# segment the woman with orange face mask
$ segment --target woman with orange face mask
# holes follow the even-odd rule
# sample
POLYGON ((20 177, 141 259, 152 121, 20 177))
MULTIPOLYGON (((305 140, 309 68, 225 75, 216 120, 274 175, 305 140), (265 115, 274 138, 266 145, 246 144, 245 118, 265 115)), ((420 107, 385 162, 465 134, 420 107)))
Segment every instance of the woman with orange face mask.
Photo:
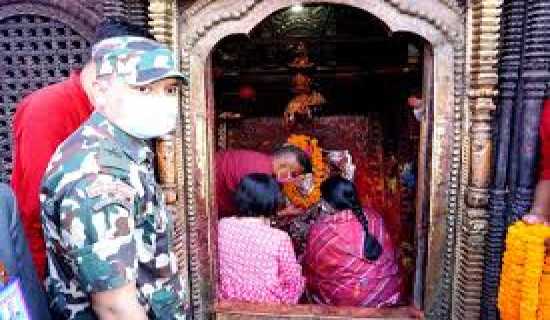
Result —
POLYGON ((248 174, 255 173, 263 173, 274 177, 280 183, 285 183, 300 179, 301 175, 312 171, 312 166, 311 161, 307 154, 299 148, 292 145, 285 145, 276 150, 271 155, 249 150, 230 150, 219 152, 215 155, 215 172, 216 196, 217 210, 219 217, 228 216, 234 214, 236 208, 233 195, 241 178, 248 174))

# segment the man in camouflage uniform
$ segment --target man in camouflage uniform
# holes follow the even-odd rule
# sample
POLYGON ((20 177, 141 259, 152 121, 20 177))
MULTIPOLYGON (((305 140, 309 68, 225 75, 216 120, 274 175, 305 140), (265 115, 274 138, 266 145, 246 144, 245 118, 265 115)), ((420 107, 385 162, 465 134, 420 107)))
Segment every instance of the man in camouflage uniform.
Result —
POLYGON ((145 140, 163 135, 174 129, 178 112, 177 87, 185 77, 177 70, 171 51, 154 41, 138 37, 119 37, 105 40, 94 46, 92 57, 97 66, 97 78, 94 83, 92 100, 96 110, 85 123, 58 148, 52 157, 43 180, 40 198, 49 274, 46 283, 51 308, 55 319, 182 319, 186 318, 185 297, 182 280, 178 274, 174 252, 172 215, 168 213, 159 187, 154 180, 151 151, 145 140))

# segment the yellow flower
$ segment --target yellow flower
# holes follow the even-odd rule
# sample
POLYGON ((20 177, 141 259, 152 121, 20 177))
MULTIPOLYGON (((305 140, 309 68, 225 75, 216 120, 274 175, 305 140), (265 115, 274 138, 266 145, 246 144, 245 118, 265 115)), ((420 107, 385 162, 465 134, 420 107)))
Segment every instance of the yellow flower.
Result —
POLYGON ((550 257, 545 255, 545 239, 550 238, 550 228, 542 225, 528 225, 519 220, 509 227, 506 242, 506 250, 503 256, 503 263, 499 288, 498 307, 501 313, 501 320, 521 320, 550 319, 549 299, 550 293, 550 257))

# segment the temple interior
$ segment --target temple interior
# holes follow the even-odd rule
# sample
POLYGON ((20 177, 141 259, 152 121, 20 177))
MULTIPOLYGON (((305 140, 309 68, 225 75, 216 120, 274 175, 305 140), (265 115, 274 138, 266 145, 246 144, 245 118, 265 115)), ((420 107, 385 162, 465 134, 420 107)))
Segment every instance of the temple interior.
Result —
POLYGON ((417 35, 405 33, 393 33, 378 19, 361 10, 346 6, 317 4, 290 8, 274 13, 259 24, 247 35, 234 35, 221 40, 212 52, 212 73, 216 122, 217 149, 249 149, 267 152, 284 143, 290 134, 305 134, 317 138, 323 150, 344 150, 349 152, 356 167, 354 179, 364 206, 373 208, 382 214, 390 234, 400 251, 408 300, 412 297, 416 250, 415 233, 417 160, 420 140, 420 125, 406 101, 408 96, 422 91, 425 42, 417 35))

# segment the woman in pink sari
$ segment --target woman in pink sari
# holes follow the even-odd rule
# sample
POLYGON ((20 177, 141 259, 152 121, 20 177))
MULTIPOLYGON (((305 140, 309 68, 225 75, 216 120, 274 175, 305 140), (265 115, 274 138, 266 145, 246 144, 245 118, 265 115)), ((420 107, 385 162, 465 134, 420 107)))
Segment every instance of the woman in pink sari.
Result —
POLYGON ((271 227, 270 219, 276 215, 276 211, 284 204, 283 195, 277 182, 274 178, 266 174, 253 173, 244 176, 240 181, 234 194, 235 202, 238 208, 235 216, 222 218, 219 222, 218 229, 218 243, 219 267, 218 298, 222 300, 273 303, 296 304, 303 293, 305 280, 302 275, 289 235, 281 230, 271 227))
POLYGON ((307 292, 316 303, 341 306, 385 307, 398 304, 402 296, 402 284, 395 249, 389 236, 386 232, 382 218, 375 212, 362 209, 359 203, 354 184, 348 180, 338 177, 334 177, 326 180, 321 187, 323 212, 309 231, 303 267, 306 280, 307 292))

